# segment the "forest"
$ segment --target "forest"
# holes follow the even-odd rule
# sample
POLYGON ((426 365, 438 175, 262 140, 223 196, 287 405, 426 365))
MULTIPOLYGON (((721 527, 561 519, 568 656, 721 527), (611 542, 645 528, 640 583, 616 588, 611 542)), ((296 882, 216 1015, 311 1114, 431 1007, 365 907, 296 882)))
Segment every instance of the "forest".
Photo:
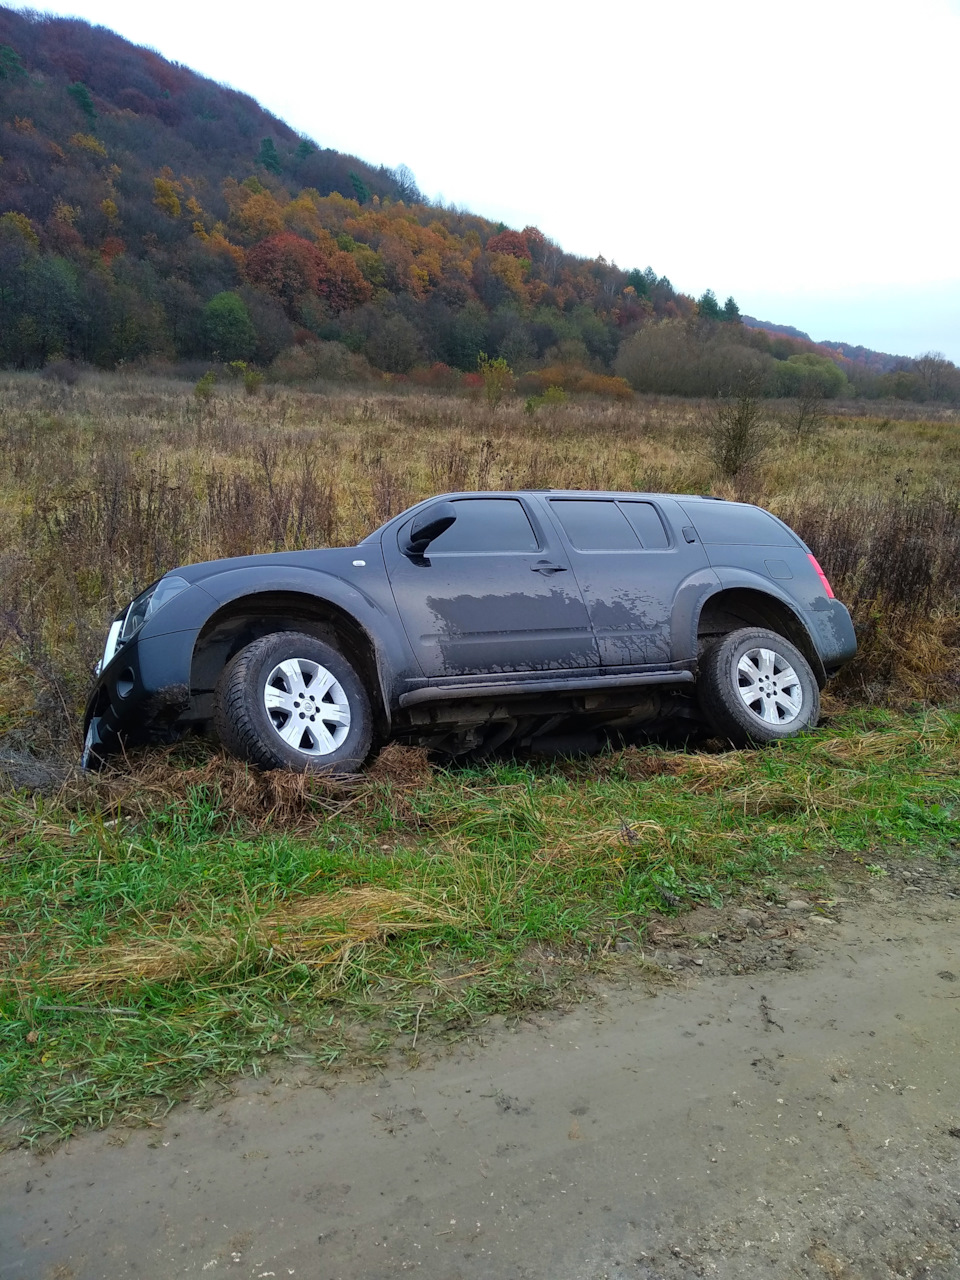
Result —
POLYGON ((744 325, 733 297, 721 304, 709 288, 698 300, 679 292, 656 270, 570 256, 534 226, 517 230, 425 199, 407 167, 385 168, 317 145, 263 110, 253 98, 212 82, 98 26, 0 8, 0 365, 27 370, 64 362, 104 368, 243 364, 278 382, 403 382, 449 390, 478 383, 483 364, 518 377, 521 389, 629 397, 634 391, 699 396, 730 392, 747 383, 760 395, 866 396, 954 402, 960 399, 960 370, 938 353, 896 360, 845 345, 818 346, 793 331, 744 325))

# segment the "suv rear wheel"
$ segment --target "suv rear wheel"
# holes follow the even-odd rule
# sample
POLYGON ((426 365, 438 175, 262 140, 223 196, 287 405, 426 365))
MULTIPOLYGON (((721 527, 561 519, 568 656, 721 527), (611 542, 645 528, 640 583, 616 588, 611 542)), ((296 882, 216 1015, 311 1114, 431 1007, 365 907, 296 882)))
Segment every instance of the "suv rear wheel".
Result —
POLYGON ((698 691, 702 710, 715 731, 738 747, 758 745, 794 736, 816 725, 819 717, 819 689, 809 663, 795 646, 777 633, 761 629, 742 629, 725 635, 708 649, 701 661, 698 691))
POLYGON ((262 637, 241 650, 225 667, 217 687, 215 703, 215 725, 221 742, 231 753, 263 769, 287 768, 302 772, 351 773, 361 768, 371 750, 372 718, 368 695, 356 671, 339 651, 310 635, 285 631, 262 637))

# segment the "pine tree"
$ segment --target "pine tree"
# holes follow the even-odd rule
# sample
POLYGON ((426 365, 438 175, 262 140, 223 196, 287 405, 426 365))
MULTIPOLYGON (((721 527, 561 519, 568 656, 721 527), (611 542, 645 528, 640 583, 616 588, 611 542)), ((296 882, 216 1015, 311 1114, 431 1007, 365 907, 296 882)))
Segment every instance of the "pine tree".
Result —
POLYGON ((270 172, 279 176, 282 172, 282 164, 274 142, 271 138, 266 137, 262 139, 257 159, 257 163, 270 172))

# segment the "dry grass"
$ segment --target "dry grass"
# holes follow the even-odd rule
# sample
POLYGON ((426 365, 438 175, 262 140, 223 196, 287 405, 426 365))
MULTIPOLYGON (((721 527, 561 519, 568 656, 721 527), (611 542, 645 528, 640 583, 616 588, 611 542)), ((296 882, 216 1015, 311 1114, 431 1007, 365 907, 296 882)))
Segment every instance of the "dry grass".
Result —
MULTIPOLYGON (((302 965, 310 971, 345 962, 354 948, 384 941, 401 933, 460 923, 463 918, 447 905, 371 886, 297 898, 265 914, 244 913, 233 923, 210 932, 183 931, 174 921, 163 935, 148 929, 120 939, 110 940, 85 955, 60 947, 61 962, 45 970, 43 983, 58 992, 91 992, 101 996, 144 983, 209 982, 214 975, 222 982, 235 982, 256 973, 302 965)), ((27 965, 11 981, 26 990, 36 983, 36 973, 27 965)))
POLYGON ((842 687, 856 699, 949 698, 960 688, 960 441, 955 414, 920 420, 843 406, 814 438, 797 441, 785 434, 746 481, 718 483, 711 468, 698 404, 653 396, 622 404, 576 399, 526 415, 519 399, 494 410, 483 400, 418 392, 271 388, 263 398, 245 397, 238 388, 220 388, 208 406, 197 402, 188 383, 131 374, 85 376, 72 388, 9 372, 0 376, 0 612, 0 730, 15 733, 14 744, 34 751, 75 751, 78 714, 110 613, 151 580, 178 563, 270 550, 352 543, 408 504, 438 491, 477 488, 559 487, 702 492, 760 502, 786 517, 808 539, 855 613, 862 640, 861 658, 844 674, 842 687))

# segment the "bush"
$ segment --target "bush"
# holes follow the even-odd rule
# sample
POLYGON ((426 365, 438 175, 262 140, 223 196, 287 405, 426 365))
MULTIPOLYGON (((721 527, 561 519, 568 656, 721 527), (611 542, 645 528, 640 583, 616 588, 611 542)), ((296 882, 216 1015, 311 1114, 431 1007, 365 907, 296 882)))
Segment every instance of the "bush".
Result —
POLYGON ((490 358, 482 351, 478 358, 478 370, 482 380, 484 391, 488 404, 493 408, 497 408, 501 403, 505 395, 512 391, 514 386, 514 376, 505 357, 490 358))
POLYGON ((534 390, 544 395, 550 388, 567 393, 589 394, 621 400, 633 399, 633 389, 623 377, 599 374, 575 363, 554 364, 527 374, 521 380, 521 387, 525 390, 534 390))
POLYGON ((529 397, 525 402, 524 411, 529 414, 533 414, 537 409, 547 406, 555 406, 565 403, 569 397, 567 392, 561 387, 554 385, 549 385, 541 394, 529 397))
POLYGON ((352 352, 342 343, 333 341, 309 341, 302 345, 285 348, 271 363, 268 373, 272 381, 290 384, 314 381, 353 383, 371 381, 375 375, 368 362, 363 356, 352 352))
POLYGON ((756 379, 747 378, 741 385, 736 394, 729 396, 719 395, 706 419, 707 453, 720 474, 726 478, 737 478, 756 468, 770 444, 771 432, 756 379))
POLYGON ((849 391, 849 384, 843 372, 831 359, 810 353, 792 356, 780 363, 777 373, 777 392, 783 396, 806 396, 817 393, 824 398, 833 398, 849 391))

